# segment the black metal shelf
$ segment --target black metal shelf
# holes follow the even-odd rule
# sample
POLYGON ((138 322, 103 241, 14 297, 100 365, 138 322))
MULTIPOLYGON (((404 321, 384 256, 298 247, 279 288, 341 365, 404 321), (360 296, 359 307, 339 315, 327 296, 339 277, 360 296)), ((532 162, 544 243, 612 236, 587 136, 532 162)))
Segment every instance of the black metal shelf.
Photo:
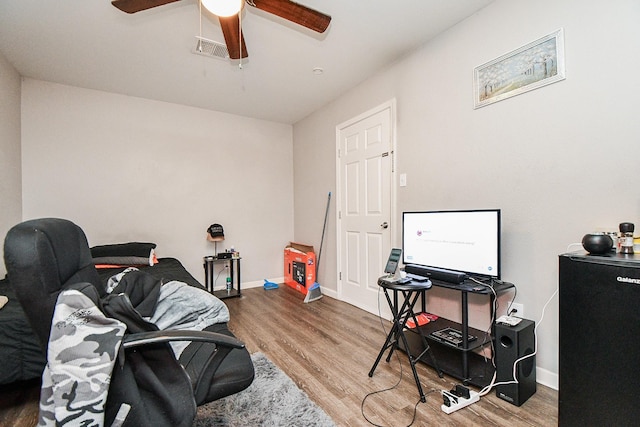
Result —
POLYGON ((230 298, 235 297, 240 297, 241 293, 239 289, 232 288, 231 290, 227 291, 226 289, 214 291, 213 295, 220 299, 230 298))
MULTIPOLYGON (((491 335, 485 331, 483 331, 469 327, 468 330, 468 334, 476 336, 475 340, 468 342, 467 347, 456 346, 439 340, 429 335, 433 332, 447 328, 452 328, 460 331, 464 330, 462 324, 443 318, 439 318, 436 320, 419 327, 424 335, 425 335, 429 342, 440 344, 450 347, 459 351, 471 351, 484 346, 490 343, 492 339, 491 335)), ((410 329, 408 330, 417 333, 410 329)))
MULTIPOLYGON (((461 349, 452 347, 452 346, 431 340, 427 337, 431 348, 439 368, 446 374, 461 380, 466 384, 473 385, 477 387, 482 388, 490 383, 495 370, 491 362, 491 360, 473 352, 468 352, 466 361, 467 365, 467 376, 464 375, 464 367, 461 358, 461 349)), ((406 335, 411 355, 416 357, 423 351, 423 347, 421 339, 418 333, 409 329, 406 335)), ((435 368, 431 360, 428 356, 423 356, 420 361, 435 368)), ((437 324, 445 319, 439 319, 432 323, 437 324)))
POLYGON ((237 297, 241 297, 241 272, 240 268, 241 264, 241 257, 223 258, 219 258, 212 256, 205 256, 203 259, 203 265, 205 272, 205 286, 207 290, 220 299, 223 299, 237 297), (217 263, 223 263, 228 264, 229 270, 229 274, 231 278, 231 289, 214 290, 214 265, 217 263))
MULTIPOLYGON (((468 319, 468 293, 485 295, 489 298, 490 315, 493 319, 493 300, 498 294, 514 287, 511 283, 499 281, 491 281, 491 286, 470 280, 460 284, 455 284, 432 279, 432 286, 450 289, 460 292, 461 302, 462 322, 458 323, 441 317, 420 327, 420 331, 424 334, 441 370, 445 373, 459 379, 464 383, 474 385, 482 388, 490 383, 495 370, 491 359, 473 351, 480 349, 493 343, 494 325, 491 325, 491 331, 484 331, 470 327, 468 319), (431 337, 430 333, 446 328, 452 328, 460 331, 463 336, 474 335, 478 338, 460 347, 431 337)), ((406 333, 410 354, 415 357, 424 352, 424 346, 417 330, 408 329, 409 333, 406 333)), ((420 360, 428 365, 433 366, 431 359, 423 356, 420 360)), ((423 312, 425 309, 425 300, 423 295, 423 312)))

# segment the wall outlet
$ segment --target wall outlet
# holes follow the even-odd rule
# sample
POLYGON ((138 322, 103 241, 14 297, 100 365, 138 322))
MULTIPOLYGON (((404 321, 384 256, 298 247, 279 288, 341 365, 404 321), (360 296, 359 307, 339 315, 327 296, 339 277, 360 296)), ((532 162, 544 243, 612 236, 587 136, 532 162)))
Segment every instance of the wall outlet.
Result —
POLYGON ((524 318, 524 305, 519 303, 512 303, 509 309, 512 313, 507 313, 509 314, 520 318, 524 318))

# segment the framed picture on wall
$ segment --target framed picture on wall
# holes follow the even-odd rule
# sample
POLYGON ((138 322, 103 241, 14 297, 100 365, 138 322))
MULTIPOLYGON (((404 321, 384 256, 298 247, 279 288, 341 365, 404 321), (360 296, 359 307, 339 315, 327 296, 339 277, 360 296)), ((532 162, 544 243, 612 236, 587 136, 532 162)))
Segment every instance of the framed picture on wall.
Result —
POLYGON ((479 108, 565 79, 563 28, 479 66, 474 69, 474 108, 479 108))

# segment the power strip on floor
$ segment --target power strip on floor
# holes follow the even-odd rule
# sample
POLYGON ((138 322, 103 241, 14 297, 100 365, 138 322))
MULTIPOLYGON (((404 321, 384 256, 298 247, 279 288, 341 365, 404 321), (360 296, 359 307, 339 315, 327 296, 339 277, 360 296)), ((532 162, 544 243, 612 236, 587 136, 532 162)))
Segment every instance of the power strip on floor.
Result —
POLYGON ((442 394, 444 402, 441 406, 442 411, 446 413, 446 414, 450 414, 456 411, 472 404, 479 401, 479 393, 471 390, 469 390, 469 398, 465 398, 460 396, 455 395, 449 391, 442 390, 441 394, 442 394))

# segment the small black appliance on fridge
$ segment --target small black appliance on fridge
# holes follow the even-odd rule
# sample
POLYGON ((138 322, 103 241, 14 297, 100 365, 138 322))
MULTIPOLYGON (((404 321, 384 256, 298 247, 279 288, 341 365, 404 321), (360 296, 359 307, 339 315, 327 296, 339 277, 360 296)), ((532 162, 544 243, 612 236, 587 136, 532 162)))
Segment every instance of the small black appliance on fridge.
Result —
POLYGON ((617 254, 593 255, 571 253, 559 256, 559 409, 558 416, 559 426, 611 425, 616 426, 638 425, 640 421, 640 402, 638 398, 640 390, 640 254, 630 255, 617 254))

